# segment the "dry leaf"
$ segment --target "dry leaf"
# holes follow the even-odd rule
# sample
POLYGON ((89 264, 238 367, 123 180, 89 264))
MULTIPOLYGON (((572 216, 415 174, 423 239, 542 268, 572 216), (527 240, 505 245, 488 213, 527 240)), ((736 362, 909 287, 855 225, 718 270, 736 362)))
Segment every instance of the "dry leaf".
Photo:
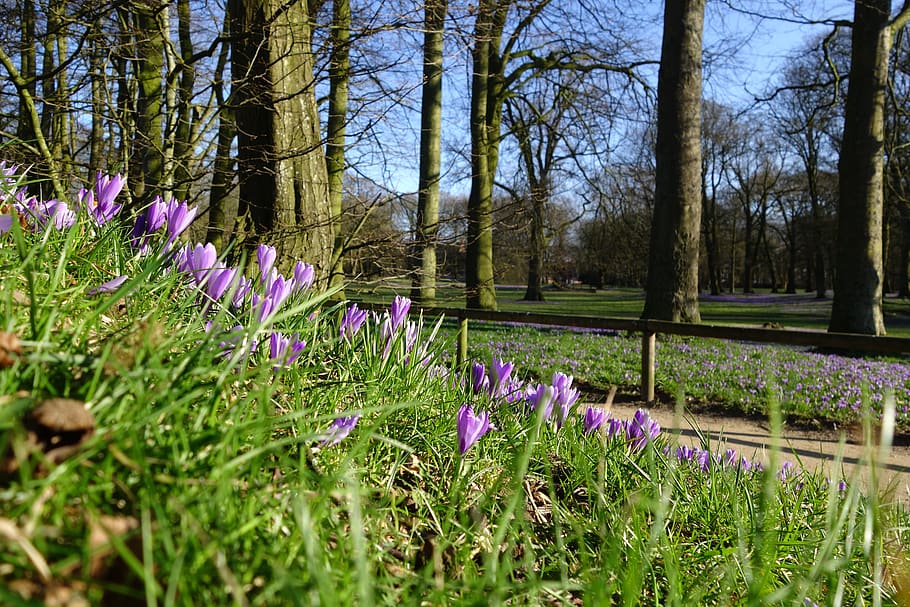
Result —
POLYGON ((141 550, 134 550, 135 538, 130 537, 139 526, 139 522, 135 517, 103 515, 89 520, 89 535, 88 542, 91 555, 89 570, 89 575, 96 580, 105 579, 113 572, 119 569, 129 570, 128 566, 118 554, 112 538, 117 537, 121 543, 129 547, 139 561, 142 557, 141 550))
POLYGON ((93 434, 95 427, 94 418, 81 401, 64 398, 53 398, 43 402, 25 416, 24 423, 25 428, 35 434, 38 443, 47 454, 56 449, 72 446, 78 446, 93 434))
POLYGON ((60 463, 75 453, 86 440, 94 433, 95 425, 94 418, 81 401, 63 398, 53 398, 43 402, 24 416, 21 424, 28 433, 24 437, 14 432, 6 454, 0 454, 0 475, 9 475, 18 470, 22 462, 35 452, 41 450, 44 454, 44 459, 54 464, 60 463))
POLYGON ((6 332, 0 331, 0 368, 10 367, 14 364, 16 356, 21 354, 21 346, 18 338, 15 334, 6 332))

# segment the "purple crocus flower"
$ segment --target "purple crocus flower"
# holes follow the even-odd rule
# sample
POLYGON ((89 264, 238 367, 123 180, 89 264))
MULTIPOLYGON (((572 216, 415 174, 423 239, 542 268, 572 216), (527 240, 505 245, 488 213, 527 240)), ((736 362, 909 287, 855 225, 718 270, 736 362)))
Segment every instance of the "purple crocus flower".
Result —
POLYGON ((509 380, 512 372, 514 368, 514 364, 510 362, 504 362, 499 358, 494 356, 492 360, 491 370, 492 384, 490 388, 491 396, 496 397, 500 397, 505 396, 510 385, 509 380))
POLYGON ((411 305, 411 300, 402 296, 396 296, 393 301, 390 308, 391 330, 393 332, 395 331, 403 324, 411 305))
POLYGON ((106 282, 96 287, 89 289, 86 294, 89 296, 97 295, 103 293, 108 293, 116 291, 121 285, 127 281, 129 277, 125 275, 123 275, 106 282))
POLYGON ((122 205, 114 205, 114 201, 123 189, 124 181, 122 175, 116 174, 112 176, 104 174, 99 170, 96 175, 96 190, 99 207, 113 213, 107 218, 108 220, 121 210, 122 205))
POLYGON ((270 360, 280 364, 275 366, 274 369, 279 369, 281 365, 288 366, 299 357, 305 348, 306 342, 299 339, 298 332, 291 336, 286 336, 279 332, 273 332, 270 336, 270 360))
POLYGON ((657 437, 660 432, 660 425, 654 420, 650 416, 646 410, 638 409, 626 429, 627 434, 627 438, 631 443, 632 449, 640 449, 657 437))
POLYGON ((309 289, 313 284, 315 277, 315 271, 312 265, 297 260, 294 267, 292 284, 295 291, 301 291, 309 289))
POLYGON ((12 214, 0 214, 0 233, 4 233, 9 231, 12 226, 14 218, 12 214))
POLYGON ((573 380, 573 376, 568 376, 560 372, 556 372, 553 377, 552 385, 554 392, 554 398, 559 408, 556 422, 558 427, 562 427, 576 401, 579 397, 578 390, 571 385, 573 380))
POLYGON ((19 182, 19 179, 16 173, 17 173, 20 165, 7 165, 7 161, 0 161, 0 182, 0 188, 11 190, 15 189, 19 182))
POLYGON ((42 204, 45 206, 47 218, 53 221, 54 227, 58 230, 63 230, 70 227, 76 223, 76 216, 75 212, 71 210, 64 201, 50 200, 42 204))
POLYGON ((606 411, 600 408, 593 407, 589 406, 586 410, 583 420, 584 434, 591 434, 596 431, 602 426, 608 415, 606 411))
POLYGON ((178 203, 176 200, 172 199, 166 206, 165 212, 168 238, 165 245, 165 250, 169 249, 171 245, 193 221, 198 209, 197 207, 189 207, 187 202, 178 203))
POLYGON ((293 292, 293 284, 282 276, 276 272, 268 284, 266 292, 266 296, 272 301, 273 311, 278 309, 281 305, 293 292))
POLYGON ((490 429, 489 412, 484 412, 476 416, 472 407, 464 403, 459 410, 457 416, 457 430, 459 451, 462 455, 490 429))
POLYGON ((339 331, 340 337, 350 340, 360 329, 364 323, 367 317, 367 311, 358 309, 357 304, 352 304, 346 309, 342 319, 339 331))
POLYGON ((205 291, 209 298, 213 300, 219 300, 231 286, 235 281, 238 270, 232 267, 227 267, 222 262, 218 262, 215 267, 210 272, 205 282, 205 291))
POLYGON ((606 422, 605 432, 608 438, 621 437, 625 438, 627 432, 627 428, 629 424, 628 420, 621 420, 614 418, 609 418, 606 422))
POLYGON ((122 205, 113 203, 122 190, 124 182, 121 175, 110 176, 98 171, 96 178, 95 191, 82 188, 79 193, 79 202, 85 206, 99 226, 104 225, 120 212, 122 205))
POLYGON ((405 352, 410 352, 415 346, 419 333, 419 327, 417 323, 412 321, 408 321, 405 326, 405 352))
POLYGON ((24 190, 20 190, 15 197, 15 206, 25 217, 32 232, 42 229, 51 223, 57 230, 62 230, 70 227, 75 224, 76 216, 66 203, 53 199, 45 201, 40 201, 35 197, 28 197, 24 190))
POLYGON ((204 245, 198 243, 191 249, 188 245, 182 249, 186 255, 178 255, 182 263, 178 264, 178 269, 187 273, 192 274, 194 280, 197 285, 201 285, 206 279, 211 271, 216 268, 217 256, 217 252, 214 246, 210 242, 204 245))
POLYGON ((711 456, 709 451, 701 449, 695 449, 695 452, 693 456, 693 459, 698 465, 701 470, 707 472, 710 468, 712 460, 711 456))
POLYGON ((276 259, 277 253, 275 248, 266 244, 259 244, 256 252, 260 275, 260 283, 265 284, 267 279, 269 278, 276 259))
POLYGON ((323 436, 322 447, 329 447, 337 444, 347 437, 357 424, 361 415, 348 416, 336 418, 323 436))
POLYGON ((677 460, 687 462, 691 461, 694 455, 694 451, 691 446, 686 445, 682 445, 677 448, 675 453, 677 460))
POLYGON ((226 331, 220 326, 209 321, 205 325, 206 332, 210 333, 214 331, 223 334, 225 338, 218 343, 221 350, 221 355, 225 357, 230 357, 238 350, 243 353, 244 357, 247 357, 256 351, 258 344, 258 340, 249 340, 242 325, 237 325, 226 331))
POLYGON ((246 297, 250 292, 252 288, 252 280, 242 276, 239 278, 237 287, 232 296, 232 306, 237 309, 242 308, 245 302, 246 297))
POLYGON ((147 208, 136 219, 131 235, 131 243, 133 247, 145 253, 148 248, 151 235, 158 231, 166 223, 166 215, 167 205, 160 196, 156 196, 147 208))
POLYGON ((789 461, 785 461, 781 466, 777 476, 781 482, 785 482, 796 476, 796 471, 795 471, 793 463, 789 461))
POLYGON ((484 364, 476 361, 472 363, 471 373, 473 394, 479 394, 488 391, 489 387, 489 379, 486 374, 486 370, 484 364))
POLYGON ((553 387, 539 384, 535 387, 528 386, 527 390, 526 397, 532 411, 542 410, 542 415, 544 419, 549 418, 552 412, 554 401, 554 396, 553 387))

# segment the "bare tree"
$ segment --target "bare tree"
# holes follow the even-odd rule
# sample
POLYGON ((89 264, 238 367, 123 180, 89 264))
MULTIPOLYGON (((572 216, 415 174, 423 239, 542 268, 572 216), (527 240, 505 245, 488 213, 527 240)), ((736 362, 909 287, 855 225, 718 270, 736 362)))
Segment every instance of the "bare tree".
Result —
POLYGON ((835 292, 828 330, 880 335, 885 333, 882 309, 883 282, 882 251, 884 109, 893 31, 899 30, 910 17, 910 3, 906 4, 895 19, 890 18, 890 0, 857 0, 855 6, 851 52, 850 85, 848 89, 839 168, 839 206, 835 292))
POLYGON ((436 293, 437 251, 440 195, 443 67, 443 39, 447 5, 447 0, 427 0, 425 7, 424 56, 421 113, 420 158, 415 248, 419 257, 412 287, 412 298, 419 303, 433 305, 436 293))
POLYGON ((665 4, 663 37, 658 86, 658 101, 655 204, 650 243, 646 300, 642 317, 685 322, 699 322, 698 293, 698 267, 701 202, 701 104, 702 84, 701 71, 702 39, 705 0, 667 0, 665 4))
POLYGON ((319 128, 314 88, 309 5, 301 0, 286 3, 275 0, 232 0, 230 4, 232 45, 232 95, 238 132, 239 216, 248 215, 255 234, 253 240, 264 240, 275 246, 284 259, 299 258, 313 263, 320 277, 326 278, 330 270, 332 247, 332 224, 327 192, 326 165, 319 128))

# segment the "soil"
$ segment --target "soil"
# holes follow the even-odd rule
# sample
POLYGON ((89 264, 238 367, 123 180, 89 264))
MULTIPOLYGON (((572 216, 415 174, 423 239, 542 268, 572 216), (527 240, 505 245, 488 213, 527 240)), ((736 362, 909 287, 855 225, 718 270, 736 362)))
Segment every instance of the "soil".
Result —
MULTIPOLYGON (((732 448, 749 459, 767 462, 768 452, 773 443, 768 420, 757 416, 751 418, 733 414, 702 404, 693 413, 687 406, 681 420, 676 418, 675 407, 663 398, 649 405, 629 395, 616 395, 608 407, 613 416, 620 419, 630 419, 638 408, 643 408, 660 424, 663 432, 672 433, 679 431, 679 443, 703 447, 699 433, 710 441, 710 450, 723 452, 726 448, 732 448)), ((781 459, 790 460, 799 467, 814 470, 822 470, 829 478, 839 480, 845 477, 851 483, 854 474, 865 490, 869 490, 869 459, 878 459, 879 445, 868 446, 864 445, 862 427, 858 424, 845 427, 829 426, 810 427, 806 424, 784 424, 780 441, 781 459)), ((910 435, 897 434, 883 461, 877 489, 888 499, 894 499, 910 505, 910 435)))

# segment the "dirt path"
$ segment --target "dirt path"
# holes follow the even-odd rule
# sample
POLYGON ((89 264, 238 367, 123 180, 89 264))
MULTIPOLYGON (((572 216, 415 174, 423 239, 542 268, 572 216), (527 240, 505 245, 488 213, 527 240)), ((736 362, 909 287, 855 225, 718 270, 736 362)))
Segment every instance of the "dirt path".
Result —
MULTIPOLYGON (((660 424, 664 432, 680 431, 680 443, 701 446, 695 428, 711 440, 711 450, 723 452, 726 448, 733 448, 749 459, 767 461, 767 450, 771 445, 770 429, 767 421, 714 414, 686 414, 679 424, 675 423, 675 411, 667 406, 646 407, 636 403, 613 403, 610 408, 612 415, 620 419, 630 419, 638 408, 645 408, 660 424)), ((868 449, 846 436, 846 442, 842 444, 843 431, 810 430, 785 426, 781 443, 782 458, 804 468, 821 469, 832 479, 850 478, 858 468, 862 485, 868 486, 868 449), (839 454, 842 471, 834 469, 839 454)), ((893 497, 905 503, 910 503, 910 444, 905 440, 897 440, 885 462, 880 488, 894 491, 893 497)))

